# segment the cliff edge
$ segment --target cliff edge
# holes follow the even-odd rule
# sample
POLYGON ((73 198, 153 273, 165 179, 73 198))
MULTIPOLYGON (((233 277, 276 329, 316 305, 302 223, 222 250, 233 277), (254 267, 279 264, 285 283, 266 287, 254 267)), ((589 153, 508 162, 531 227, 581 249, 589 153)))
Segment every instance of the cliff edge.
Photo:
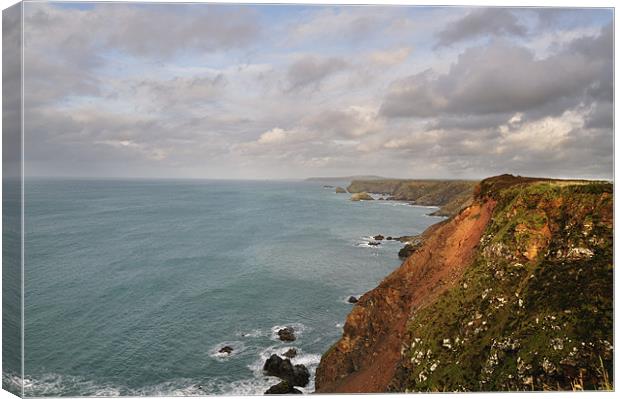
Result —
POLYGON ((471 203, 472 192, 478 182, 463 180, 418 180, 396 179, 375 179, 373 180, 353 180, 347 188, 350 193, 358 193, 363 192, 387 194, 389 200, 407 201, 411 201, 412 204, 426 206, 437 206, 441 208, 432 214, 436 216, 452 216, 471 203))
POLYGON ((430 227, 424 234, 424 244, 373 290, 362 296, 347 318, 342 338, 324 354, 316 373, 316 392, 381 392, 612 389, 613 373, 613 185, 605 182, 555 180, 518 177, 503 175, 481 181, 473 191, 471 204, 449 219, 430 227))

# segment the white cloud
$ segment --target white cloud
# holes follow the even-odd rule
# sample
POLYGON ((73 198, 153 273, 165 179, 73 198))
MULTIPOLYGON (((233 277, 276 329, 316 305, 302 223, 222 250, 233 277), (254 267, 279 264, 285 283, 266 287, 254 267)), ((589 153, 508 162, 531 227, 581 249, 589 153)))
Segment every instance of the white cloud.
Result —
POLYGON ((165 160, 169 156, 166 150, 159 148, 155 148, 150 145, 143 143, 137 143, 131 140, 120 140, 109 140, 95 141, 94 144, 100 144, 109 146, 117 148, 132 150, 140 154, 149 160, 157 161, 161 161, 165 160))
POLYGON ((287 134, 283 129, 278 128, 274 128, 270 130, 261 134, 257 142, 261 144, 267 144, 280 143, 286 140, 287 134))
POLYGON ((541 152, 552 151, 562 147, 570 137, 571 133, 575 133, 584 126, 584 117, 582 113, 574 110, 565 111, 560 117, 545 117, 541 119, 516 125, 513 121, 514 117, 509 121, 508 125, 499 126, 502 137, 501 145, 497 148, 500 154, 510 147, 513 151, 515 148, 526 149, 530 151, 541 152))

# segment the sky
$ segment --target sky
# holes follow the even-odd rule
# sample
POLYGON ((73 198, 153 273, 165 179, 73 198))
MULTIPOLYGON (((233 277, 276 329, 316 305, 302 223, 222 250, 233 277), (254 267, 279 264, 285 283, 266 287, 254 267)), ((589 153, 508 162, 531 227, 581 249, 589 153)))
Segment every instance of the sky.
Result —
POLYGON ((549 177, 613 178, 613 12, 609 9, 512 8, 361 6, 229 5, 110 3, 82 4, 77 3, 24 3, 24 97, 26 174, 31 176, 276 179, 369 174, 405 178, 482 178, 503 173, 549 177))

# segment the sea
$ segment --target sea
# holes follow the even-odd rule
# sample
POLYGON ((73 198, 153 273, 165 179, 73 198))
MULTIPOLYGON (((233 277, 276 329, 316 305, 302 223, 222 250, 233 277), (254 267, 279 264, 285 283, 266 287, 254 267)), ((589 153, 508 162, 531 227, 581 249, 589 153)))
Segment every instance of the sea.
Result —
POLYGON ((391 201, 354 201, 319 182, 297 181, 152 180, 89 180, 27 179, 25 185, 24 346, 25 394, 29 396, 258 395, 280 380, 262 375, 263 362, 272 354, 281 354, 293 346, 299 353, 291 362, 306 365, 311 373, 311 383, 302 389, 305 394, 314 391, 314 374, 322 354, 340 338, 346 317, 353 307, 346 299, 369 291, 401 263, 397 255, 402 243, 384 240, 379 247, 368 245, 373 235, 396 236, 417 234, 443 218, 428 216, 433 209, 391 201), (292 327, 298 339, 292 342, 281 342, 276 331, 286 326, 292 327), (218 352, 224 345, 234 348, 230 355, 218 352))

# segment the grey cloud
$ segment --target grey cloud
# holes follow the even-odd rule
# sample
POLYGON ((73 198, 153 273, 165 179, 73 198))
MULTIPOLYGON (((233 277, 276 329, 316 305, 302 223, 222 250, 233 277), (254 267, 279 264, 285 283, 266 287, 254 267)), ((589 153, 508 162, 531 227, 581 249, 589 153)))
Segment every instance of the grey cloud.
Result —
POLYGON ((466 49, 445 74, 438 74, 428 71, 408 77, 393 83, 382 105, 381 113, 388 117, 430 117, 440 114, 485 114, 527 111, 570 99, 569 104, 573 106, 589 98, 595 89, 609 90, 611 80, 612 48, 609 44, 609 31, 605 28, 599 36, 578 39, 566 50, 543 59, 535 58, 534 53, 526 48, 504 42, 494 42, 490 45, 466 49), (578 49, 584 46, 591 50, 586 54, 578 49))
POLYGON ((133 89, 136 95, 143 96, 147 102, 156 104, 155 109, 163 110, 178 107, 184 108, 190 106, 195 106, 196 104, 212 102, 220 98, 223 90, 227 83, 224 75, 220 73, 214 76, 177 77, 166 80, 141 80, 137 82, 129 82, 133 89))
POLYGON ((167 55, 188 50, 211 51, 226 50, 247 45, 258 39, 260 31, 256 16, 247 8, 225 7, 189 5, 177 13, 178 8, 161 7, 137 8, 124 9, 119 11, 119 19, 122 23, 118 24, 116 29, 107 35, 107 42, 110 47, 120 49, 132 54, 150 56, 167 55))
POLYGON ((45 58, 36 56, 26 49, 24 68, 24 74, 28 78, 24 80, 24 101, 27 108, 35 107, 40 105, 58 101, 64 98, 76 95, 81 95, 92 96, 101 94, 101 83, 98 77, 79 67, 74 65, 67 65, 45 58), (49 78, 53 75, 53 79, 49 78))
POLYGON ((609 102, 604 102, 602 103, 594 103, 592 110, 588 114, 585 121, 585 127, 591 129, 613 129, 613 122, 614 118, 613 113, 613 103, 609 102))
POLYGON ((560 25, 565 29, 568 29, 595 24, 598 18, 609 16, 611 8, 597 8, 593 7, 589 8, 570 7, 566 8, 556 7, 537 7, 527 10, 536 15, 537 23, 534 29, 539 32, 548 31, 555 28, 560 25))
POLYGON ((201 140, 190 130, 185 128, 183 120, 178 124, 171 124, 165 119, 160 119, 137 113, 125 113, 111 112, 100 109, 73 109, 69 112, 41 107, 30 111, 25 136, 25 151, 28 162, 28 174, 33 175, 79 175, 83 173, 100 176, 109 176, 110 173, 124 175, 130 170, 132 175, 160 174, 175 169, 175 165, 182 165, 193 162, 204 157, 213 158, 215 154, 201 146, 201 140))
POLYGON ((304 119, 301 123, 308 126, 312 129, 316 130, 328 135, 332 138, 337 138, 341 137, 348 138, 355 138, 378 132, 382 127, 381 121, 377 117, 376 112, 366 109, 356 108, 326 110, 304 119))
POLYGON ((309 13, 307 18, 301 21, 295 21, 291 29, 294 40, 319 40, 326 37, 331 41, 336 40, 345 40, 353 42, 359 42, 390 26, 398 14, 392 12, 388 9, 381 9, 377 7, 366 7, 358 8, 350 7, 346 12, 333 8, 316 9, 317 11, 309 13))
POLYGON ((404 162, 414 158, 421 168, 437 167, 453 176, 480 177, 508 172, 526 175, 536 175, 592 178, 611 177, 612 154, 610 150, 612 143, 612 135, 609 130, 585 130, 577 128, 567 133, 566 139, 550 148, 537 142, 533 137, 528 140, 518 141, 511 140, 508 146, 505 141, 511 137, 504 137, 499 131, 492 129, 477 131, 457 130, 433 132, 432 136, 425 137, 424 133, 414 135, 393 148, 391 156, 404 162))
POLYGON ((346 68, 348 64, 342 59, 335 57, 324 58, 315 56, 305 56, 292 63, 288 69, 287 76, 289 84, 289 90, 296 90, 308 88, 317 89, 323 80, 329 76, 339 72, 346 68))
POLYGON ((249 8, 212 5, 206 6, 197 4, 181 7, 162 4, 152 4, 147 7, 108 3, 98 4, 91 10, 60 10, 52 5, 41 3, 31 3, 26 6, 25 28, 28 46, 40 48, 44 46, 58 57, 63 57, 70 61, 97 66, 102 60, 102 50, 114 50, 124 52, 134 56, 161 58, 192 50, 209 52, 214 51, 224 51, 249 45, 260 38, 261 28, 255 15, 249 8), (86 26, 89 34, 83 34, 86 26))
MULTIPOLYGON (((91 10, 60 9, 54 5, 42 3, 27 3, 25 7, 25 25, 24 67, 26 76, 25 99, 27 106, 31 107, 54 102, 74 96, 99 96, 110 83, 102 81, 103 75, 98 71, 109 63, 109 53, 122 52, 134 57, 147 58, 142 61, 145 68, 176 54, 191 51, 225 51, 245 46, 257 40, 260 35, 260 28, 253 12, 247 8, 191 5, 181 6, 152 5, 145 7, 122 4, 97 4, 91 10)), ((177 82, 178 86, 169 86, 167 94, 160 91, 154 94, 160 96, 179 96, 179 90, 186 90, 185 95, 195 99, 205 93, 206 86, 224 83, 221 79, 216 82, 198 81, 177 82)), ((157 91, 158 87, 152 84, 152 90, 157 91)))
POLYGON ((498 126, 506 122, 510 118, 511 114, 509 113, 499 113, 497 114, 485 114, 479 115, 475 114, 467 115, 443 115, 442 117, 431 120, 428 125, 428 129, 444 129, 451 130, 455 129, 466 130, 480 131, 487 128, 498 126))
POLYGON ((472 10, 466 15, 441 31, 437 35, 439 47, 453 44, 462 41, 487 35, 500 36, 511 35, 522 36, 526 35, 527 31, 525 26, 521 24, 511 10, 504 8, 481 8, 472 10))

